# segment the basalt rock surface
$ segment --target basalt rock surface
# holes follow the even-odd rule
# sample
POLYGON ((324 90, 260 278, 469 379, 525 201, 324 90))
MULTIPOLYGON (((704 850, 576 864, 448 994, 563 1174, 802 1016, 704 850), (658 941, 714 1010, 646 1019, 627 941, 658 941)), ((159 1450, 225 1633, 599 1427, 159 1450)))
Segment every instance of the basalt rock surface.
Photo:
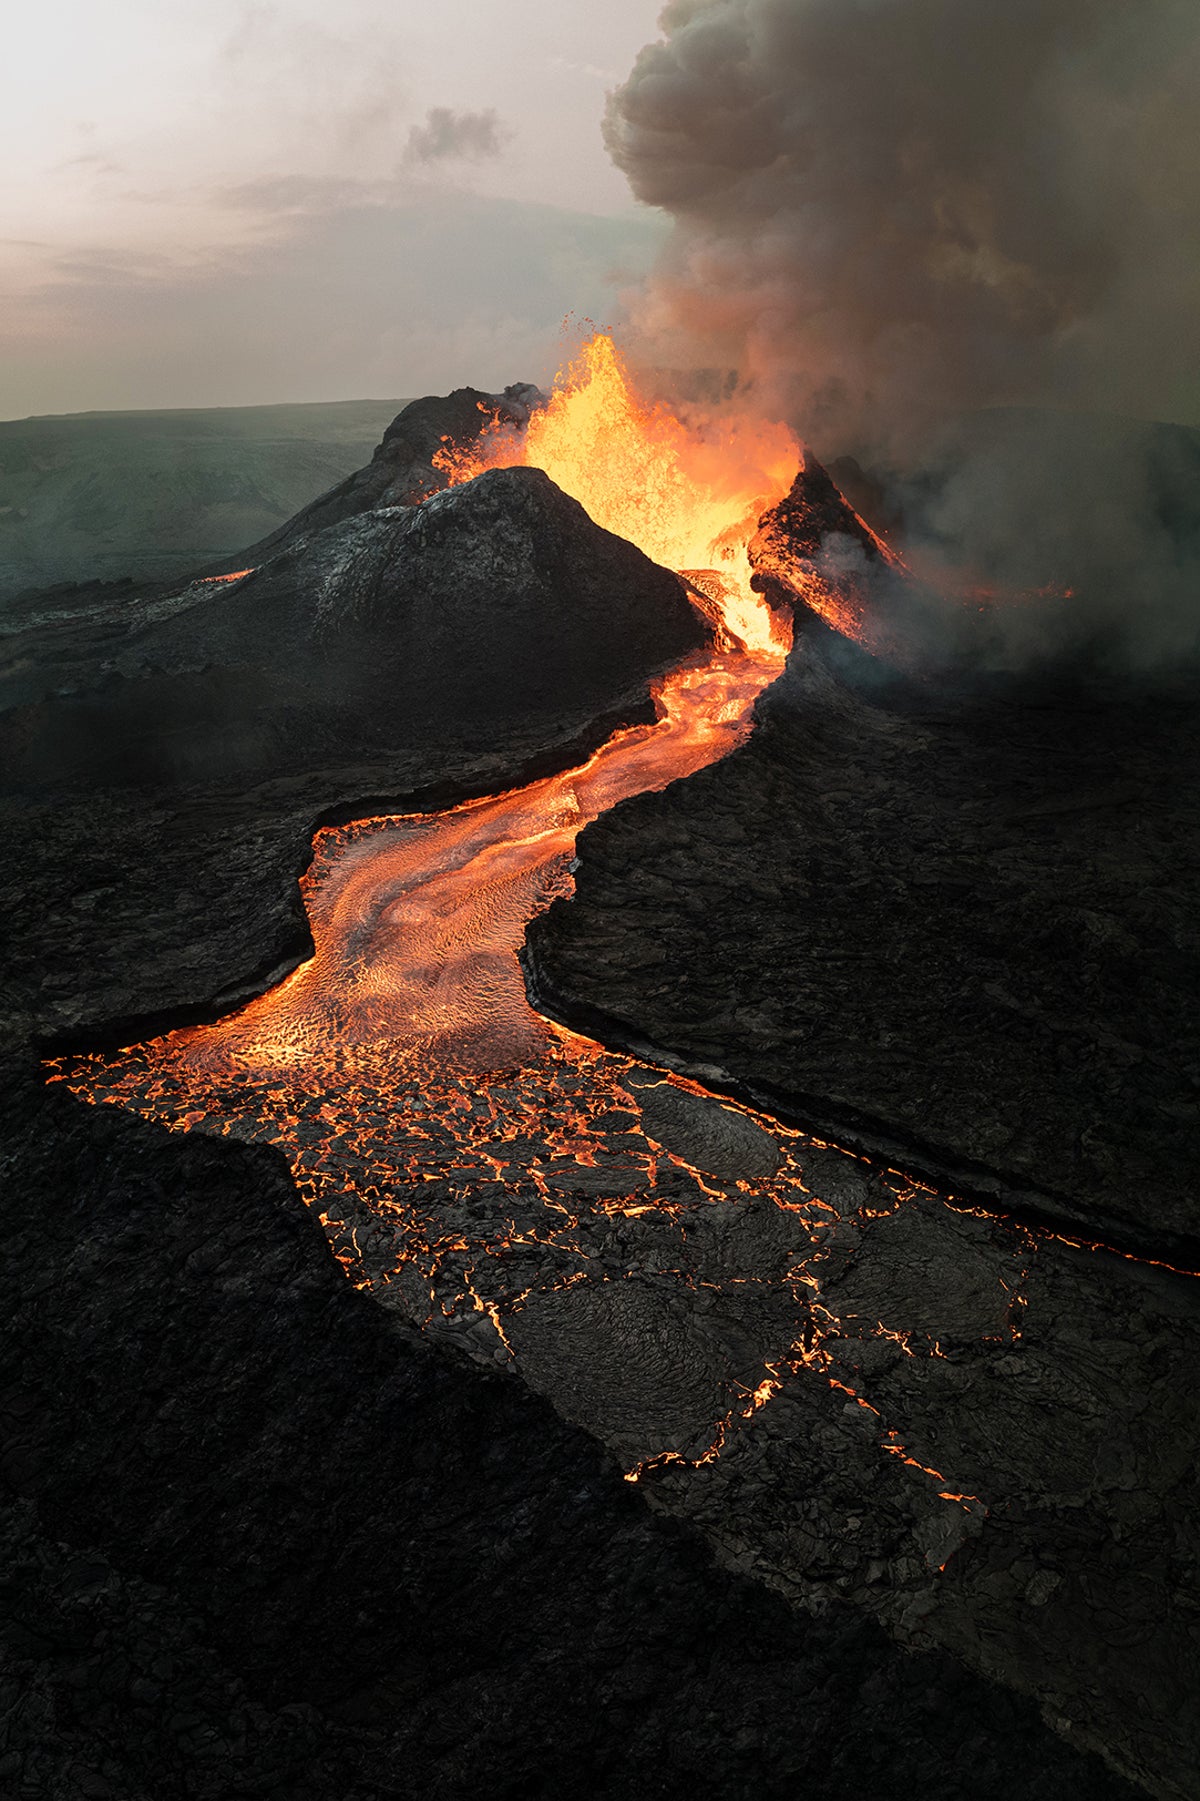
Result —
MULTIPOLYGON (((1199 1581, 1194 1533, 1200 1285, 974 1216, 845 1153, 809 1144, 800 1149, 804 1187, 830 1219, 815 1273, 820 1312, 785 1277, 807 1230, 757 1191, 774 1178, 783 1147, 766 1122, 632 1071, 630 1115, 608 1120, 604 1151, 590 1168, 524 1169, 545 1147, 506 1140, 502 1180, 484 1117, 481 1166, 472 1178, 460 1133, 431 1117, 420 1144, 422 1167, 455 1175, 410 1191, 431 1236, 448 1229, 545 1241, 565 1209, 578 1215, 586 1281, 554 1289, 572 1270, 561 1250, 524 1249, 508 1277, 513 1291, 542 1286, 506 1323, 517 1378, 629 1465, 669 1448, 686 1460, 647 1470, 636 1490, 612 1487, 699 1527, 727 1569, 821 1612, 811 1657, 840 1685, 876 1645, 882 1709, 913 1664, 881 1639, 827 1639, 829 1610, 874 1614, 913 1651, 949 1649, 1008 1686, 1029 1691, 1077 1747, 1100 1749, 1155 1796, 1188 1797, 1198 1737, 1192 1681, 1199 1581), (781 1389, 705 1462, 716 1418, 771 1366, 781 1389), (786 1369, 816 1319, 825 1366, 786 1369), (588 1200, 630 1194, 645 1205, 615 1218, 588 1200), (698 1173, 652 1159, 650 1140, 698 1173)), ((36 1309, 11 1315, 28 1331, 48 1289, 72 1321, 82 1306, 59 1261, 82 1273, 102 1350, 63 1339, 12 1355, 14 1367, 87 1368, 91 1403, 125 1409, 131 1389, 207 1430, 214 1397, 180 1398, 201 1333, 178 1291, 194 1254, 202 1289, 219 1216, 239 1222, 227 1261, 275 1280, 265 1217, 291 1191, 274 1156, 162 1133, 12 1081, 12 1142, 30 1137, 9 1165, 14 1279, 37 1290, 36 1309), (147 1307, 180 1313, 188 1340, 166 1373, 131 1376, 118 1355, 127 1332, 159 1354, 163 1313, 130 1310, 130 1273, 106 1241, 130 1209, 130 1183, 99 1199, 87 1171, 107 1172, 121 1144, 153 1154, 140 1283, 147 1307), (178 1180, 201 1197, 179 1217, 177 1250, 156 1217, 178 1180), (68 1232, 45 1197, 60 1199, 83 1210, 68 1232), (247 1171, 271 1172, 261 1203, 247 1171)), ((300 928, 292 865, 304 842, 303 793, 281 788, 126 829, 77 867, 88 810, 41 818, 41 839, 3 871, 6 907, 23 897, 27 980, 4 994, 35 1031, 72 1034, 120 1016, 139 1022, 269 961, 300 928), (40 876, 63 897, 54 906, 28 907, 40 876), (276 822, 292 818, 290 851, 276 822)), ((972 1722, 965 1741, 938 1710, 936 1763, 917 1776, 873 1714, 861 1726, 862 1792, 885 1796, 918 1779, 930 1794, 986 1793, 995 1752, 977 1736, 977 1719, 1002 1719, 1013 1743, 1001 1793, 1038 1795, 1047 1770, 1069 1796, 1122 1792, 1094 1763, 1075 1763, 1021 1707, 937 1661, 928 1681, 972 1722)), ((268 1691, 211 1639, 210 1600, 176 1599, 170 1561, 134 1574, 169 1594, 153 1606, 186 1619, 207 1709, 263 1707, 264 1757, 277 1731, 268 1691)), ((364 1373, 336 1342, 319 1351, 328 1411, 356 1418, 364 1373)), ((347 1197, 335 1208, 359 1257, 396 1260, 392 1229, 347 1197)), ((469 1313, 436 1325, 438 1346, 495 1367, 496 1331, 469 1313)), ((296 1444, 327 1433, 312 1423, 272 1436, 261 1482, 292 1493, 296 1444)), ((383 1572, 372 1532, 412 1537, 412 1521, 372 1518, 353 1554, 393 1598, 411 1577, 383 1572)), ((344 1528, 344 1495, 372 1485, 340 1432, 328 1502, 344 1528)), ((224 1374, 267 1361, 223 1315, 213 1328, 224 1374)), ((308 1568, 317 1553, 271 1513, 289 1567, 308 1568)), ((676 1783, 681 1764, 663 1722, 646 1754, 676 1783)), ((125 1570, 80 1515, 77 1533, 49 1532, 125 1570)), ((777 1748, 759 1739, 746 1757, 769 1794, 777 1748)), ((371 1101, 394 1164, 403 1153, 384 1092, 371 1101)), ((121 1412, 113 1443, 140 1446, 157 1428, 121 1412)), ((715 1758, 714 1795, 737 1792, 750 1778, 715 1758)), ((388 1716, 379 1770, 411 1755, 388 1716)), ((590 1778, 601 1793, 640 1792, 618 1766, 590 1778)), ((842 1775, 820 1766, 809 1776, 816 1794, 840 1795, 842 1775)), ((50 1409, 57 1458, 81 1427, 50 1409)), ((287 1369, 263 1419, 311 1377, 287 1369)), ((805 1702, 803 1733, 824 1733, 825 1700, 805 1702)), ((385 1433, 368 1422, 361 1436, 373 1472, 385 1433)), ((372 1305, 329 1267, 333 1288, 355 1309, 372 1305)), ((536 1582, 551 1591, 578 1578, 539 1564, 536 1582)), ((514 1676, 491 1665, 489 1695, 512 1695, 514 1676)), ((295 1625, 292 1615, 263 1652, 264 1672, 295 1625)), ((127 1500, 103 1500, 138 1543, 127 1500)), ((279 1305, 255 1288, 246 1306, 257 1319, 279 1305)), ((646 1677, 692 1696, 697 1677, 646 1677)), ((215 1571, 231 1567, 224 1541, 204 1555, 215 1571)), ((230 1454, 204 1437, 204 1458, 215 1470, 230 1454)), ((120 1474, 125 1449, 93 1463, 120 1474)), ((418 1279, 412 1320, 430 1311, 418 1279)), ((41 1507, 67 1478, 59 1461, 41 1507)), ((419 1503, 441 1518, 450 1496, 419 1503)), ((217 1723, 219 1761, 233 1740, 217 1723)), ((719 1683, 741 1693, 741 1667, 719 1683)), ((452 1763, 443 1790, 463 1793, 452 1763)))
POLYGON ((408 403, 387 428, 369 463, 311 502, 279 528, 251 545, 237 557, 211 566, 210 574, 260 563, 316 531, 378 508, 415 505, 447 486, 448 474, 433 461, 450 446, 460 450, 471 445, 486 425, 522 429, 544 396, 533 384, 516 383, 495 396, 466 386, 446 396, 427 396, 408 403))
MULTIPOLYGON (((481 1374, 451 1343, 425 1344, 347 1283, 299 1202, 278 1153, 165 1131, 41 1086, 29 1039, 99 1027, 127 1040, 133 1022, 229 1006, 219 987, 296 950, 303 928, 294 879, 315 809, 332 794, 368 791, 379 770, 339 768, 243 796, 191 794, 135 815, 110 796, 29 813, 21 845, 0 870, 18 963, 2 994, 7 1036, 2 1093, 3 1324, 4 1692, 8 1713, 0 1772, 21 1801, 51 1793, 150 1801, 254 1791, 292 1801, 376 1801, 417 1790, 454 1801, 478 1791, 481 1769, 498 1795, 584 1791, 610 1797, 811 1793, 832 1801, 926 1794, 934 1801, 1117 1801, 1131 1790, 1039 1722, 1033 1704, 977 1677, 927 1642, 903 1651, 866 1617, 832 1600, 815 1621, 766 1591, 754 1553, 717 1543, 727 1567, 715 1567, 686 1528, 648 1512, 608 1455, 510 1376, 481 1374)), ((626 1385, 703 1340, 719 1387, 730 1328, 739 1357, 762 1323, 690 1318, 686 1294, 674 1298, 677 1333, 663 1340, 662 1283, 629 1286, 623 1318, 530 1314, 522 1350, 560 1415, 579 1405, 562 1387, 572 1363, 598 1373, 594 1430, 631 1415, 626 1385)), ((776 1155, 765 1132, 647 1093, 654 1136, 733 1182, 767 1172, 776 1155)), ((696 1234, 695 1270, 769 1274, 779 1248, 752 1205, 696 1234)), ((676 1392, 656 1376, 646 1386, 645 1441, 654 1439, 676 1392)), ((864 1443, 850 1484, 879 1464, 877 1445, 864 1443)), ((832 1512, 820 1535, 832 1556, 845 1528, 832 1512)))
MULTIPOLYGON (((535 765, 567 760, 566 731, 525 714, 499 742, 392 739, 386 752, 358 762, 311 730, 269 780, 217 779, 209 761, 84 765, 76 750, 48 771, 33 763, 3 801, 6 968, 1 994, 0 1197, 6 1248, 0 1282, 3 1545, 0 1780, 13 1797, 156 1801, 257 1792, 284 1801, 383 1801, 386 1796, 585 1792, 605 1796, 908 1796, 1116 1801, 1129 1791, 1099 1764, 1058 1742, 1027 1703, 972 1676, 941 1651, 901 1652, 874 1624, 843 1609, 812 1622, 742 1575, 717 1568, 691 1533, 649 1513, 602 1449, 525 1390, 405 1331, 343 1278, 274 1152, 176 1135, 43 1088, 35 1052, 53 1038, 114 1039, 226 1007, 302 954, 309 942, 296 884, 316 819, 381 804, 435 805, 509 784, 535 765)), ((761 1134, 707 1130, 685 1106, 672 1118, 655 1128, 703 1159, 762 1166, 761 1134)), ((356 616, 380 603, 380 562, 364 556, 347 591, 356 616)), ((650 604, 683 605, 677 583, 645 565, 650 604)), ((241 650, 232 593, 215 593, 229 646, 241 650)), ((283 632, 288 615, 273 577, 257 590, 283 632)), ((151 629, 175 604, 132 596, 151 629)), ((123 642, 127 595, 106 626, 123 642)), ((582 741, 608 729, 592 706, 582 741)), ((620 654, 650 662, 643 638, 620 654)))
POLYGON ((885 657, 902 667, 941 668, 980 650, 980 623, 977 615, 961 614, 952 619, 934 594, 922 585, 851 506, 826 469, 807 451, 790 490, 762 519, 748 550, 755 573, 752 584, 785 610, 810 609, 866 646, 873 655, 885 657))
POLYGON ((12 709, 0 723, 0 749, 9 783, 25 790, 174 786, 205 782, 251 783, 295 773, 327 761, 416 754, 438 769, 505 752, 516 771, 538 750, 602 737, 617 719, 647 716, 651 679, 706 643, 710 632, 679 579, 600 527, 538 470, 495 470, 418 506, 375 509, 307 536, 237 582, 197 584, 179 596, 124 606, 101 621, 70 622, 71 662, 55 661, 41 641, 9 640, 12 709), (72 674, 65 690, 35 698, 29 689, 48 669, 72 674))
MULTIPOLYGON (((842 1328, 823 1373, 800 1368, 715 1461, 658 1469, 631 1487, 596 1439, 632 1456, 707 1425, 709 1404, 804 1329, 778 1276, 793 1237, 754 1195, 782 1154, 768 1127, 646 1075, 631 1083, 637 1116, 612 1124, 617 1161, 658 1148, 699 1170, 658 1178, 679 1219, 621 1222, 598 1249, 627 1263, 629 1279, 553 1294, 516 1317, 517 1379, 479 1367, 478 1346, 425 1340, 344 1280, 273 1150, 179 1135, 41 1087, 34 1053, 53 1037, 128 1039, 156 1024, 223 1010, 309 942, 295 883, 317 817, 447 801, 498 786, 601 729, 596 706, 549 730, 527 691, 508 736, 393 738, 359 758, 309 725, 282 768, 247 752, 231 764, 132 761, 120 777, 70 761, 7 799, 0 887, 12 964, 1 990, 5 1382, 0 1467, 5 1550, 2 1777, 24 1801, 52 1794, 158 1801, 249 1792, 291 1801, 465 1795, 741 1796, 1114 1801, 1133 1792, 1088 1750, 1098 1746, 1154 1795, 1189 1795, 1197 1742, 1193 1712, 1195 1289, 1177 1279, 1041 1244, 1024 1283, 1024 1239, 926 1195, 906 1198, 854 1157, 810 1147, 805 1177, 837 1218, 821 1281, 842 1328), (933 1466, 977 1496, 963 1507, 933 1486, 933 1466), (885 1432, 902 1433, 910 1463, 887 1451, 885 1432)), ((383 512, 348 521, 333 591, 354 630, 387 622, 386 568, 357 534, 380 517, 402 559, 417 515, 383 512)), ((695 848, 724 839, 704 894, 710 961, 734 950, 721 885, 740 880, 737 820, 715 806, 685 828, 695 848)), ((466 1204, 480 1213, 546 1205, 536 1185, 488 1171, 466 1204)), ((625 872, 624 908, 651 910, 657 877, 652 860, 625 872)), ((273 631, 299 629, 268 568, 257 591, 273 631)), ((217 595, 221 645, 241 655, 236 589, 217 595)), ((706 1022, 713 1061, 740 1031, 738 1007, 706 1022)), ((329 614, 315 586, 299 615, 318 634, 329 614)))
POLYGON ((957 1650, 978 1668, 1037 1694, 1065 1732, 1105 1751, 1156 1795, 1189 1796, 1200 1751, 1190 1672, 1200 1665, 1200 1495, 1197 1491, 1200 1284, 1200 1247, 1195 1195, 1200 706, 1185 683, 1144 690, 1087 680, 967 690, 908 679, 803 614, 786 674, 759 704, 757 731, 739 752, 687 782, 624 803, 581 835, 575 895, 531 925, 527 965, 541 1003, 569 1022, 958 1191, 893 1207, 809 1159, 803 1182, 858 1225, 834 1237, 817 1270, 830 1359, 817 1382, 800 1375, 712 1460, 654 1473, 654 1501, 700 1523, 712 1542, 797 1598, 850 1595, 904 1637, 915 1630, 957 1650), (935 1471, 951 1503, 926 1495, 906 1525, 905 1471, 935 1471), (1113 1244, 1118 1253, 1068 1247, 1063 1238, 1113 1244))
POLYGON ((533 924, 529 940, 540 994, 578 1019, 604 1020, 617 1039, 638 1038, 788 1106, 802 1120, 877 1145, 977 1192, 1003 1196, 1068 1229, 1153 1257, 1200 1267, 1200 1225, 1192 1174, 1200 1145, 1195 997, 1200 966, 1200 706, 1190 683, 1144 690, 1046 681, 975 693, 903 678, 804 614, 786 673, 759 704, 757 728, 745 748, 688 782, 627 802, 584 833, 576 897, 533 924))
POLYGON ((743 1577, 714 1567, 686 1531, 647 1512, 600 1449, 519 1386, 421 1342, 343 1280, 274 1151, 188 1138, 47 1091, 10 1062, 4 1086, 3 1440, 0 1461, 3 1542, 0 1772, 8 1795, 157 1801, 255 1792, 293 1801, 372 1801, 412 1792, 452 1798, 489 1793, 648 1797, 816 1794, 833 1801, 924 1795, 954 1801, 967 1790, 984 1801, 1118 1801, 1126 1786, 1048 1735, 1027 1704, 970 1676, 945 1653, 903 1654, 873 1624, 840 1608, 809 1621, 743 1577))
MULTIPOLYGON (((157 1089, 159 1115, 283 1144, 347 1273, 411 1328, 523 1383, 608 1447, 654 1507, 698 1524, 723 1561, 819 1611, 851 1602, 914 1648, 940 1642, 992 1677, 1035 1696, 1053 1726, 1162 1797, 1189 1798, 1200 1733, 1194 1686, 1200 1590, 1196 1532, 1200 1282, 1156 1266, 1064 1244, 1054 1233, 973 1208, 873 1162, 611 1054, 542 1068, 534 1108, 520 1071, 488 1080, 418 1071, 345 1088, 337 1079, 282 1095, 277 1073, 230 1073, 196 1093, 179 1070, 157 1089)), ((92 1075, 87 1091, 98 1100, 141 1094, 134 1051, 92 1075)), ((368 931, 355 941, 362 968, 371 969, 368 931)))

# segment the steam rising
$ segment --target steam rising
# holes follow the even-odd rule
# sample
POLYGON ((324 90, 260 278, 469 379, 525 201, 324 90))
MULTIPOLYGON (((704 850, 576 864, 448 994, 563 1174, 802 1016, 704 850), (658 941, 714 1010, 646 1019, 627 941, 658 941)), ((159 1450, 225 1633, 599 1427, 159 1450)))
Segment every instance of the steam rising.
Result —
POLYGON ((790 402, 793 416, 819 448, 873 450, 910 439, 924 421, 950 408, 1047 399, 1186 420, 1200 403, 1195 360, 1186 353, 1200 296, 1194 249, 1200 187, 1200 9, 1186 0, 755 0, 670 0, 660 19, 665 40, 642 51, 627 83, 609 101, 607 146, 639 197, 671 214, 676 228, 645 324, 659 343, 697 345, 790 402))
POLYGON ((781 411, 825 459, 849 454, 868 464, 884 522, 963 580, 1029 589, 1054 583, 1062 602, 997 611, 988 659, 1014 666, 1102 645, 1102 661, 1158 666, 1195 653, 1200 637, 1200 435, 1176 428, 1122 427, 1097 415, 1200 422, 1200 369, 1194 326, 1200 314, 1200 7, 1192 0, 669 0, 661 16, 662 41, 646 48, 609 104, 605 140, 638 197, 668 213, 674 229, 639 316, 645 349, 660 365, 729 367, 768 409, 781 411))
POLYGON ((458 111, 445 107, 434 107, 429 110, 423 123, 410 129, 403 158, 406 164, 431 164, 454 160, 485 161, 499 156, 510 133, 493 108, 480 111, 458 111))

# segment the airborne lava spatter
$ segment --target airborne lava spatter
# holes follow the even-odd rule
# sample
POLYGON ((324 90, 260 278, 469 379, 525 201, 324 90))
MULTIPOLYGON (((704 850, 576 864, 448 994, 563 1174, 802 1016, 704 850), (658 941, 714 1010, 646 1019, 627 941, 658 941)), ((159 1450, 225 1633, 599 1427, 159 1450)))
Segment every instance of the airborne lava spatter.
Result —
POLYGON ((466 453, 450 448, 436 461, 457 482, 490 468, 518 463, 541 469, 582 504, 596 523, 631 542, 664 567, 709 578, 699 584, 719 608, 722 626, 749 651, 769 655, 786 647, 786 628, 751 590, 748 546, 763 513, 787 492, 800 454, 797 442, 788 428, 749 418, 708 419, 691 428, 663 403, 648 403, 639 396, 608 333, 596 333, 558 379, 545 407, 535 412, 520 439, 503 426, 489 431, 466 453))
MULTIPOLYGON (((757 1120, 780 1150, 775 1174, 715 1179, 685 1144, 675 1150, 643 1130, 634 1063, 539 1017, 528 1004, 517 954, 529 919, 572 888, 571 862, 579 829, 621 799, 688 775, 727 754, 747 733, 754 701, 783 665, 786 631, 750 587, 746 545, 760 511, 786 488, 795 454, 776 435, 744 432, 723 473, 717 448, 631 393, 609 341, 598 339, 535 418, 522 450, 606 524, 674 566, 694 569, 723 620, 725 645, 705 664, 676 669, 660 686, 657 724, 619 731, 579 768, 436 815, 384 818, 319 833, 303 888, 316 944, 313 958, 270 992, 212 1026, 187 1028, 120 1053, 59 1060, 53 1075, 85 1099, 119 1103, 180 1130, 200 1129, 280 1144, 349 1277, 420 1324, 489 1361, 536 1360, 537 1313, 569 1290, 600 1298, 624 1290, 657 1320, 683 1290, 706 1295, 737 1328, 701 1381, 687 1352, 677 1359, 675 1410, 652 1443, 617 1434, 635 1480, 651 1469, 711 1462, 790 1380, 812 1371, 875 1415, 826 1342, 904 1338, 902 1355, 940 1355, 939 1347, 870 1320, 841 1319, 822 1301, 821 1268, 834 1234, 867 1230, 918 1192, 898 1172, 873 1171, 874 1201, 848 1219, 805 1183, 806 1158, 825 1146, 772 1120, 757 1120), (713 1214, 756 1217, 773 1249, 763 1268, 713 1260, 713 1214)), ((976 1497, 956 1495, 879 1420, 880 1449, 958 1506, 978 1508, 976 1497)), ((498 438, 453 468, 459 480, 514 452, 498 438)), ((694 1083, 661 1079, 717 1108, 694 1083)), ((708 1327, 692 1343, 707 1357, 714 1341, 708 1327)))

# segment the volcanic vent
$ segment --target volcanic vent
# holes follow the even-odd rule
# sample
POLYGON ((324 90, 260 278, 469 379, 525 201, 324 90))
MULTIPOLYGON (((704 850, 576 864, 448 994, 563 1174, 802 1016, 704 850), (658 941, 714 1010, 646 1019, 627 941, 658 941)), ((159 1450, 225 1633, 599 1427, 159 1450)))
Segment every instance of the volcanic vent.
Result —
MULTIPOLYGON (((715 627, 707 654, 690 656, 656 687, 657 722, 618 730, 586 762, 530 785, 438 813, 380 817, 321 832, 303 886, 315 954, 276 988, 214 1025, 179 1030, 119 1054, 62 1060, 54 1073, 87 1099, 118 1102, 175 1126, 279 1143, 350 1277, 425 1327, 489 1361, 510 1361, 617 1449, 632 1476, 669 1462, 705 1463, 776 1393, 789 1372, 815 1371, 853 1395, 823 1344, 839 1321, 821 1298, 819 1267, 848 1220, 888 1217, 920 1190, 896 1171, 857 1175, 857 1160, 543 1018, 529 1005, 518 955, 528 920, 570 890, 577 832, 624 797, 663 786, 729 754, 748 734, 755 699, 784 666, 789 627, 755 590, 748 546, 762 516, 786 491, 797 453, 786 432, 744 426, 721 437, 692 433, 670 410, 638 399, 608 338, 595 338, 520 436, 500 413, 466 451, 447 443, 437 460, 451 491, 391 517, 395 554, 433 539, 456 494, 501 482, 504 467, 539 469, 584 501, 592 518, 682 571, 715 627), (814 1158, 830 1184, 809 1182, 814 1158), (614 1357, 630 1379, 613 1383, 614 1357)), ((1005 1307, 980 1314, 979 1330, 1011 1332, 1027 1242, 1018 1234, 997 1249, 1005 1307)), ((970 1511, 983 1504, 906 1450, 881 1418, 879 1443, 946 1505, 970 1511)), ((854 517, 823 486, 813 500, 816 536, 854 517)), ((373 562, 355 579, 352 607, 362 617, 382 579, 373 562)), ((526 541, 499 488, 495 543, 526 541)), ((843 604, 810 562, 803 590, 835 612, 843 604)), ((797 483, 780 530, 794 532, 804 493, 797 483)), ((272 565, 256 578, 270 607, 272 565)))

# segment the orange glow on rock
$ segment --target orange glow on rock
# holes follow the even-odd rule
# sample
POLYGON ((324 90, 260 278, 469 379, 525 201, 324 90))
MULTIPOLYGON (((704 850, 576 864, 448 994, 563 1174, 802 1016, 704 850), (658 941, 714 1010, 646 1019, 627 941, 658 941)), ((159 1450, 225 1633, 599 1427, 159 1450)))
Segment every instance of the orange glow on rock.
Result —
POLYGON ((519 789, 432 815, 394 816, 321 832, 303 888, 314 933, 315 955, 274 989, 213 1026, 183 1029, 162 1042, 165 1053, 207 1072, 319 1070, 335 1052, 345 1075, 354 1061, 377 1069, 494 1071, 535 1058, 557 1030, 530 1008, 517 955, 529 918, 573 887, 569 866, 581 828, 620 800, 692 773, 723 756, 745 737, 754 700, 779 667, 776 658, 726 654, 705 665, 673 671, 659 689, 657 723, 618 731, 583 764, 519 789))
MULTIPOLYGON (((280 1145, 347 1278, 411 1321, 488 1361, 520 1364, 522 1315, 550 1295, 639 1278, 691 1286, 689 1221, 712 1208, 756 1204, 785 1216, 788 1256, 770 1280, 790 1298, 769 1356, 723 1375, 701 1430, 633 1464, 625 1479, 692 1471, 715 1461, 791 1383, 822 1383, 870 1418, 883 1464, 945 1505, 981 1512, 985 1504, 914 1454, 857 1385, 855 1344, 869 1340, 898 1359, 942 1359, 939 1341, 871 1319, 840 1318, 822 1298, 823 1263, 842 1214, 805 1181, 812 1152, 869 1161, 730 1101, 778 1145, 777 1173, 721 1182, 638 1127, 646 1066, 540 1016, 528 1001, 519 955, 529 920, 573 889, 573 860, 581 828, 620 801, 690 775, 730 753, 750 732, 754 702, 783 666, 788 628, 751 588, 747 547, 762 513, 789 488, 798 453, 789 433, 748 423, 697 428, 637 396, 609 338, 599 335, 586 346, 520 440, 495 428, 466 456, 447 446, 440 463, 456 482, 506 462, 540 467, 603 525, 691 579, 719 624, 716 646, 658 683, 656 722, 617 731, 580 766, 440 813, 372 818, 319 832, 302 886, 315 954, 269 992, 212 1025, 185 1028, 118 1053, 56 1059, 48 1075, 87 1100, 117 1103, 170 1126, 280 1145)), ((852 1222, 857 1233, 932 1191, 899 1170, 870 1165, 877 1181, 852 1222)), ((1002 1340, 1019 1343, 1022 1274, 1016 1275, 1002 1340)), ((692 1097, 714 1099, 699 1082, 659 1071, 659 1080, 692 1097)))
POLYGON ((518 463, 538 468, 583 505, 595 523, 637 545, 653 560, 688 575, 715 604, 727 630, 747 649, 764 654, 785 644, 786 629, 751 587, 747 547, 763 513, 787 492, 799 462, 799 445, 788 428, 749 417, 707 417, 689 425, 664 404, 641 399, 609 334, 597 332, 559 376, 546 406, 534 413, 522 437, 502 428, 486 431, 477 445, 465 454, 450 447, 436 460, 454 482, 468 479, 488 468, 518 463))

